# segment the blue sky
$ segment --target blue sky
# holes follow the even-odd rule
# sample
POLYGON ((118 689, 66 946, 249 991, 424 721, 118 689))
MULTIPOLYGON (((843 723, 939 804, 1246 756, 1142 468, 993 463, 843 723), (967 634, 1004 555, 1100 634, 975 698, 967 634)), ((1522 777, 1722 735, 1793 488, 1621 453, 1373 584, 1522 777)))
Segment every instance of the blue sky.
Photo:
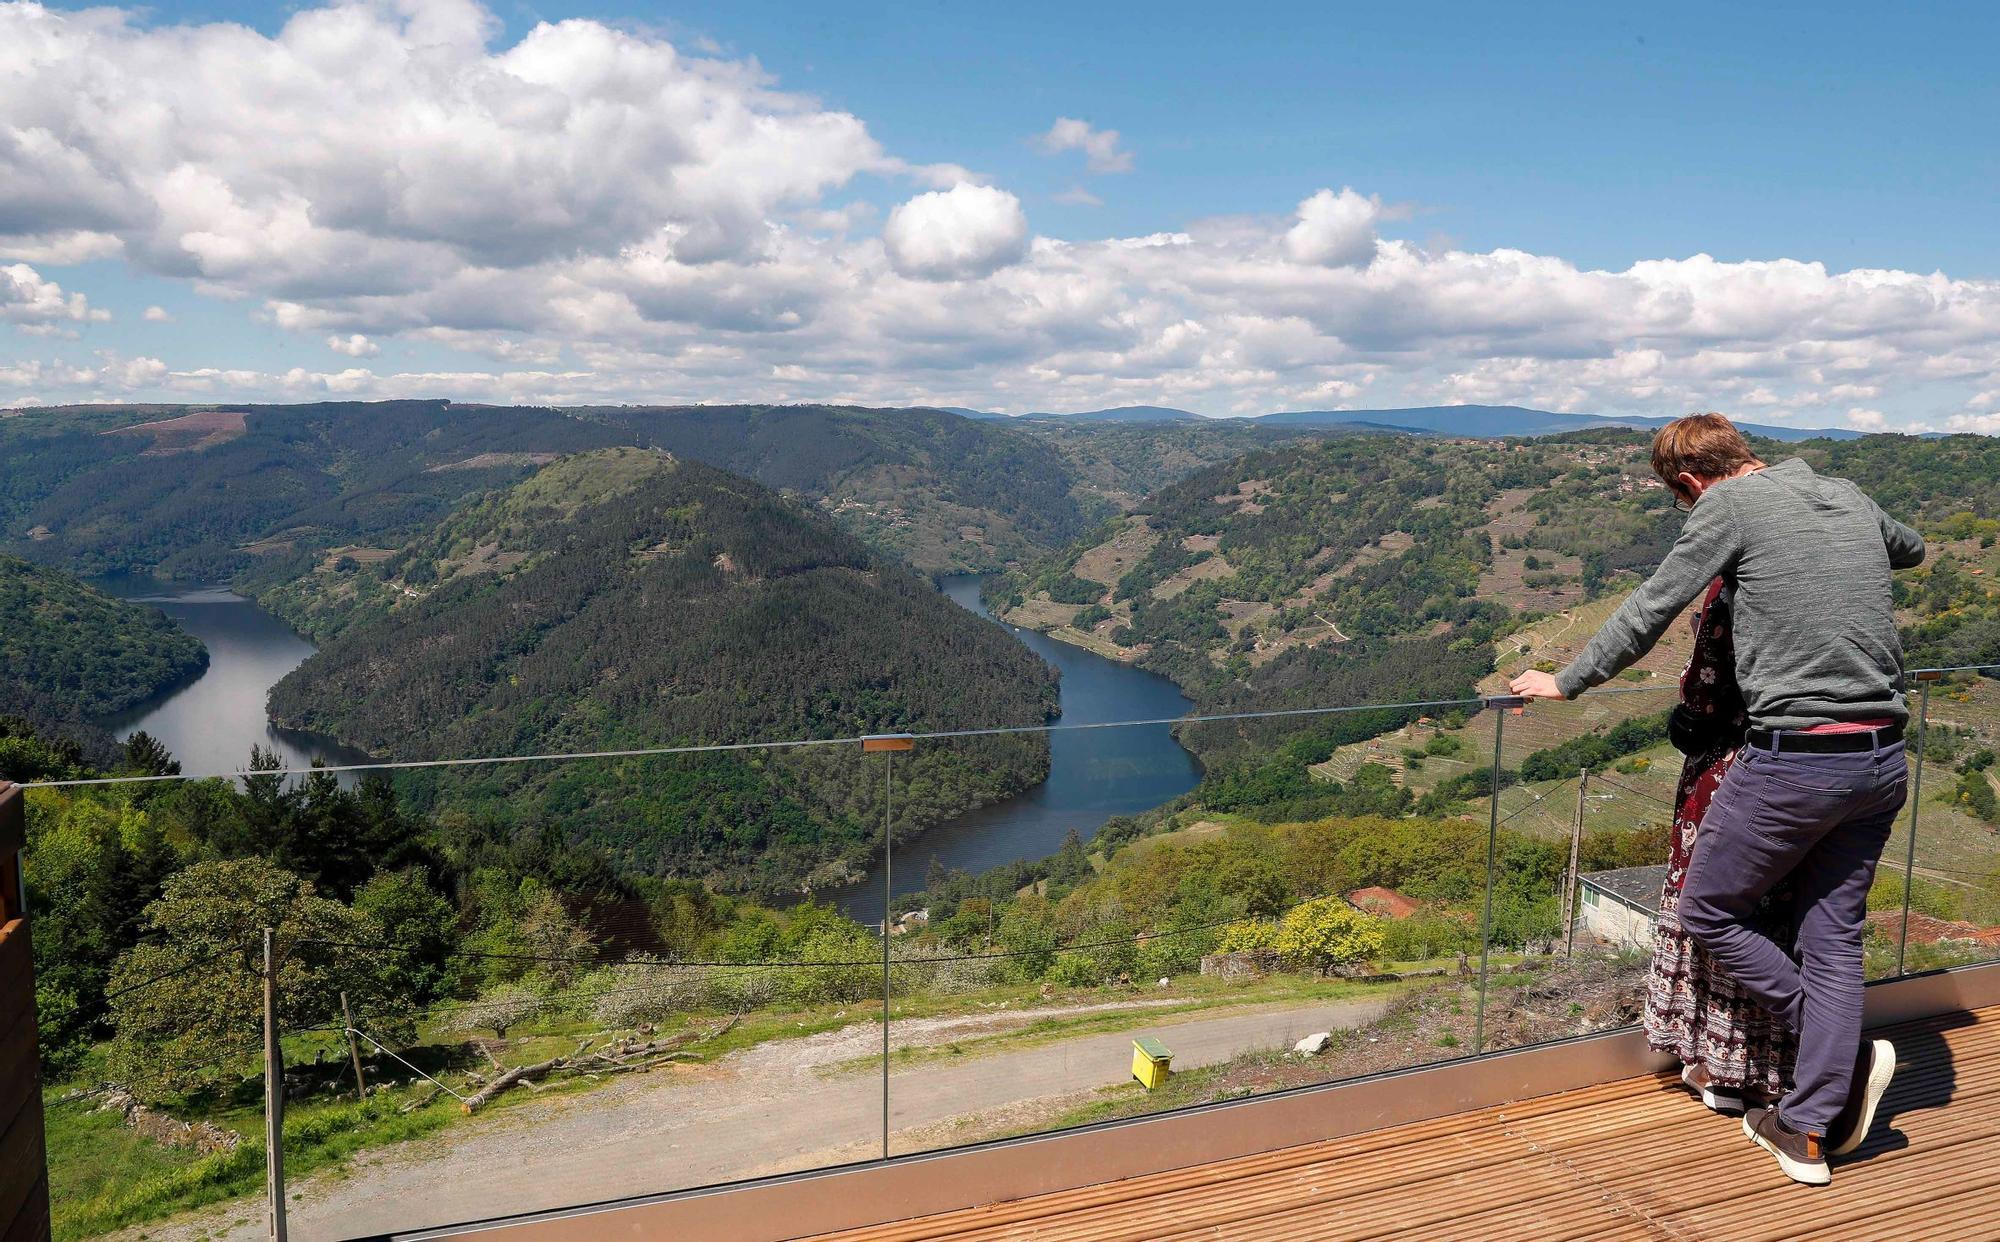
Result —
MULTIPOLYGON (((411 198, 328 243, 321 270, 280 280, 173 252, 153 223, 127 224, 117 251, 82 263, 45 243, 53 212, 17 247, 37 276, 111 316, 0 339, 0 400, 140 392, 144 357, 167 368, 146 396, 267 395, 280 372, 462 377, 483 396, 936 400, 1013 409, 1148 400, 1215 412, 1482 399, 1663 414, 1711 403, 1769 420, 2000 430, 2000 274, 2000 85, 1989 64, 2000 22, 1990 6, 1685 6, 1640 13, 1593 5, 1354 6, 793 4, 740 0, 727 5, 498 4, 458 67, 503 55, 542 23, 574 18, 736 73, 754 59, 784 113, 847 114, 871 146, 726 205, 647 198, 648 218, 581 244, 598 261, 558 271, 544 248, 524 264, 448 234, 461 211, 413 224, 411 198), (1335 208, 1314 229, 1359 230, 1372 259, 1292 235, 1311 196, 1349 188, 1372 207, 1335 208), (386 269, 425 267, 427 245, 466 250, 428 291, 352 276, 366 242, 386 269), (1117 134, 1109 166, 1038 141, 1060 117, 1117 134), (470 284, 489 297, 593 302, 589 310, 496 316, 467 310, 470 284), (1778 260, 1900 273, 1896 286, 1758 265, 1778 260), (1184 233, 1173 261, 1132 262, 1117 240, 1184 233), (730 233, 722 254, 660 239, 713 225, 730 233), (660 244, 678 246, 669 271, 606 260, 660 244), (254 395, 187 374, 235 370, 254 395), (1704 255, 1719 267, 1632 268, 1704 255), (847 212, 838 230, 800 214, 847 212), (362 336, 353 358, 329 347, 362 336)), ((276 37, 298 10, 197 3, 135 13, 126 43, 234 20, 276 37)), ((375 7, 377 26, 414 45, 437 4, 375 7)), ((246 204, 270 190, 270 158, 214 171, 246 204)), ((339 152, 338 167, 360 178, 394 151, 339 152)), ((350 390, 376 395, 409 385, 350 377, 350 390)), ((320 221, 322 181, 292 188, 320 221)), ((780 144, 771 158, 802 165, 801 148, 780 144)))
MULTIPOLYGON (((720 5, 502 4, 493 9, 514 38, 538 22, 580 17, 649 26, 676 40, 710 39, 727 55, 754 56, 785 85, 861 116, 886 145, 916 160, 960 162, 1050 196, 1082 180, 1105 200, 1102 208, 1045 208, 1057 231, 1142 233, 1179 228, 1191 217, 1269 210, 1311 186, 1351 184, 1422 206, 1415 225, 1475 248, 1521 247, 1601 267, 1705 251, 1723 259, 1786 257, 1987 277, 2000 276, 2000 73, 2000 5, 1682 5, 1639 14, 1606 4, 1265 5, 1235 13, 1211 3, 850 4, 735 0, 720 5), (1051 165, 1023 142, 1061 114, 1117 130, 1142 158, 1115 183, 1051 165)), ((162 3, 154 20, 226 19, 273 31, 292 6, 162 3)))

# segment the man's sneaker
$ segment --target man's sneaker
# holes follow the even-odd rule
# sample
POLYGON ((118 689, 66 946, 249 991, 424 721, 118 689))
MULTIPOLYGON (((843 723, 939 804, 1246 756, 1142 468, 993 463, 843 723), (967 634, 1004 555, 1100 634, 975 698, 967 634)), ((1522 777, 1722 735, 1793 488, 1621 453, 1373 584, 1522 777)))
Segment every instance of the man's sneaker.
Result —
POLYGON ((1820 1136, 1792 1130, 1781 1119, 1776 1107, 1760 1107, 1747 1110, 1742 1123, 1746 1136, 1775 1156, 1784 1172, 1794 1181, 1808 1185, 1828 1185, 1831 1179, 1820 1136))
POLYGON ((1888 1040, 1863 1040, 1858 1053, 1849 1099, 1828 1130, 1828 1155, 1836 1157, 1848 1155, 1864 1142, 1872 1126, 1878 1106, 1888 1087, 1897 1067, 1895 1049, 1888 1040))
POLYGON ((1682 1072, 1680 1081, 1699 1097, 1704 1105, 1713 1111, 1730 1115, 1742 1115, 1746 1110, 1745 1100, 1737 1089, 1712 1085, 1705 1069, 1697 1064, 1688 1064, 1682 1072))

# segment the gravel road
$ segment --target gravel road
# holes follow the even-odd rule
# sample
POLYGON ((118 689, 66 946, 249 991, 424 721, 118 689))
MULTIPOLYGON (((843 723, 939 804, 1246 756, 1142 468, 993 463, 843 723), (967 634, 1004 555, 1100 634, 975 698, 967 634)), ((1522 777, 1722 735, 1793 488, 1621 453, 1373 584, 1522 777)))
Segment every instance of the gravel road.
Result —
MULTIPOLYGON (((658 1192, 878 1155, 882 1102, 879 1072, 855 1064, 880 1052, 880 1026, 868 1022, 805 1038, 765 1042, 706 1065, 625 1078, 598 1090, 513 1109, 479 1123, 361 1156, 337 1173, 317 1176, 291 1186, 290 1236, 314 1242, 658 1192)), ((1132 1016, 1114 1032, 1084 1034, 982 1055, 941 1056, 895 1069, 889 1084, 892 1132, 929 1140, 946 1131, 971 1138, 988 1118, 1015 1124, 1034 1117, 1033 1106, 1127 1081, 1133 1037, 1152 1034, 1173 1050, 1178 1068, 1212 1064, 1250 1051, 1286 1047, 1307 1033, 1365 1023, 1380 1015, 1387 1001, 1371 999, 1286 1008, 1270 1006, 1149 1019, 1146 1011, 1174 1001, 994 1012, 894 1022, 891 1035, 897 1048, 936 1047, 1020 1027, 1039 1019, 1122 1009, 1132 1016)), ((125 1233, 132 1240, 253 1239, 262 1235, 262 1202, 250 1199, 125 1233)))

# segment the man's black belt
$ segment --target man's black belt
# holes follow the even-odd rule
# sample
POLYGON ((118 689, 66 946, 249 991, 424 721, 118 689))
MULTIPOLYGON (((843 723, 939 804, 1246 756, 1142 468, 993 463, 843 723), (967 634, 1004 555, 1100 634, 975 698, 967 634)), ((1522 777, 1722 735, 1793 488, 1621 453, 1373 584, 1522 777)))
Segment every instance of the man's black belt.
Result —
POLYGON ((1886 727, 1853 732, 1823 733, 1753 729, 1748 732, 1745 744, 1759 750, 1795 753, 1815 753, 1819 754, 1867 752, 1899 742, 1904 738, 1903 726, 1895 725, 1886 727))

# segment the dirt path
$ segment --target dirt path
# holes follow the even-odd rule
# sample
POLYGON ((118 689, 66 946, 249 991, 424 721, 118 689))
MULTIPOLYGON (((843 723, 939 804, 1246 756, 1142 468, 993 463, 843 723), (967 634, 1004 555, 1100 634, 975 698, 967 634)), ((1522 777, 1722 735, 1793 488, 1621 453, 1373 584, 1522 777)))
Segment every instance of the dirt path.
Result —
MULTIPOLYGON (((880 1050, 880 1026, 870 1022, 802 1039, 767 1042, 709 1065, 627 1079, 598 1090, 513 1110, 477 1126, 361 1156, 340 1171, 292 1185, 291 1237, 311 1242, 578 1204, 871 1157, 879 1152, 883 1084, 877 1073, 856 1071, 854 1061, 880 1050)), ((1148 1020, 1144 1010, 1173 1001, 990 1013, 895 1023, 891 1035, 898 1048, 938 1047, 1045 1018, 1111 1010, 1135 1011, 1115 1032, 1081 1034, 1044 1044, 909 1065, 891 1072, 891 1130, 933 1143, 991 1121, 1014 1125, 1033 1118, 1035 1101, 1055 1101, 1126 1082, 1134 1036, 1155 1035, 1174 1052, 1176 1067, 1197 1067, 1256 1050, 1284 1047, 1314 1031, 1357 1025, 1379 1016, 1388 1001, 1371 999, 1287 1007, 1270 1006, 1148 1020)), ((262 1203, 253 1199, 122 1235, 147 1242, 260 1237, 262 1203)))

